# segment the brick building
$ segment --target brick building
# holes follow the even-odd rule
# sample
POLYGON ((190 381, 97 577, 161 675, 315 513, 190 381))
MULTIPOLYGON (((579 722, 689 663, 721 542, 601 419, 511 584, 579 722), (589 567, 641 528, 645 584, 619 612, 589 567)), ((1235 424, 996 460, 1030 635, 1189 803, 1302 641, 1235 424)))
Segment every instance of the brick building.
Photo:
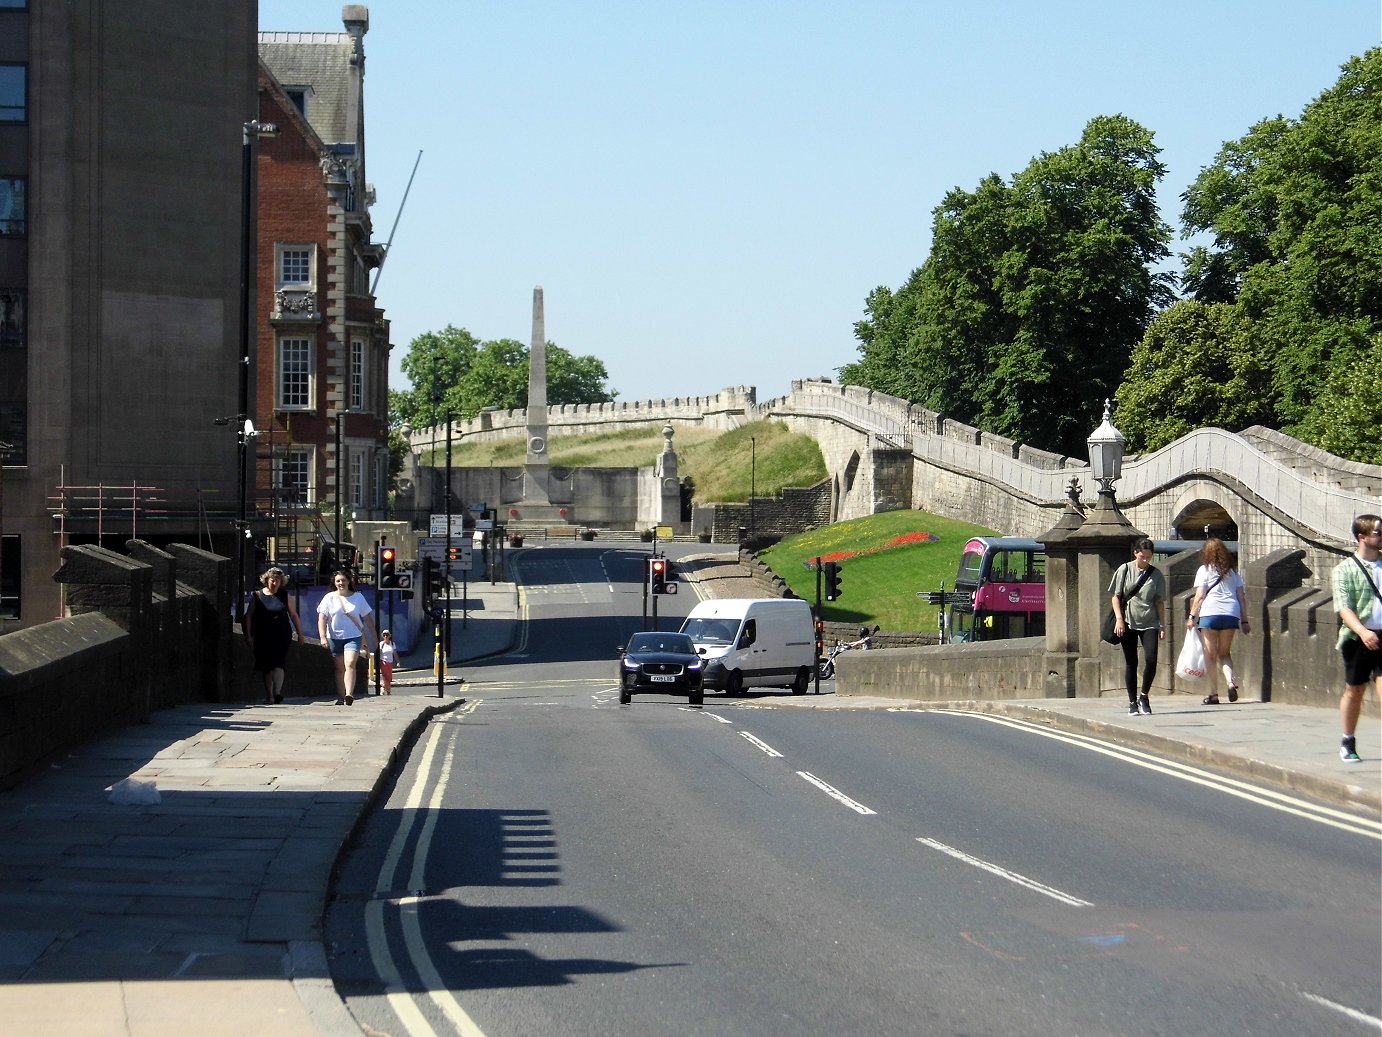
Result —
POLYGON ((258 293, 255 427, 259 430, 255 468, 256 526, 274 558, 295 564, 308 561, 308 549, 342 530, 351 518, 384 518, 389 466, 387 416, 389 326, 371 291, 371 276, 383 261, 383 247, 371 241, 373 190, 366 179, 363 83, 368 10, 357 4, 343 8, 344 32, 260 32, 259 120, 277 125, 279 133, 258 147, 258 293))

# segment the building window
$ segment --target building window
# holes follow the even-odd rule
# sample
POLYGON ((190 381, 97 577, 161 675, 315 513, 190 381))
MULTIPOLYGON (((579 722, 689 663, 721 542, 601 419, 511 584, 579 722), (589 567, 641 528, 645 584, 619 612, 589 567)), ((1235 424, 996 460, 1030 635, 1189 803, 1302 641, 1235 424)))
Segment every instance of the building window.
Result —
POLYGON ((307 99, 310 88, 302 86, 284 86, 284 93, 301 115, 307 117, 307 99))
POLYGON ((278 486, 283 492, 283 500, 286 505, 311 506, 315 504, 315 495, 312 480, 312 449, 308 447, 289 447, 280 462, 278 486))
POLYGON ((25 292, 21 289, 0 287, 0 350, 21 350, 25 348, 25 292))
POLYGON ((280 338, 278 346, 278 395, 277 408, 281 410, 311 410, 312 384, 312 341, 306 338, 280 338))
POLYGON ((20 64, 0 64, 0 123, 24 123, 27 118, 27 66, 20 64))
POLYGON ((356 339, 351 341, 350 362, 349 393, 349 409, 357 411, 365 410, 365 343, 361 340, 356 339))
POLYGON ((314 285, 313 268, 314 248, 310 246, 290 245, 277 245, 277 288, 310 288, 314 285))
POLYGON ((367 484, 365 474, 366 453, 361 450, 350 450, 349 467, 350 475, 349 498, 350 503, 357 508, 365 507, 364 491, 367 484))
POLYGON ((17 620, 21 619, 22 577, 22 568, 21 536, 17 534, 6 534, 0 537, 0 620, 17 620))
POLYGON ((27 232, 26 217, 26 178, 14 176, 0 176, 0 237, 25 237, 27 232))

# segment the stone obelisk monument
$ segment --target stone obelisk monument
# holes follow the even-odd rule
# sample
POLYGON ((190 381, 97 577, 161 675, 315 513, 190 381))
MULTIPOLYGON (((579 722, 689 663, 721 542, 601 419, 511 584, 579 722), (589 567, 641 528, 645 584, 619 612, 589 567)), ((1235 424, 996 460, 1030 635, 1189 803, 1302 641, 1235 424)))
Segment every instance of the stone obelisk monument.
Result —
POLYGON ((523 497, 520 507, 531 518, 551 519, 550 484, 550 466, 547 446, 548 424, 547 389, 547 372, 543 288, 537 285, 533 292, 532 329, 527 414, 527 444, 524 466, 523 497))

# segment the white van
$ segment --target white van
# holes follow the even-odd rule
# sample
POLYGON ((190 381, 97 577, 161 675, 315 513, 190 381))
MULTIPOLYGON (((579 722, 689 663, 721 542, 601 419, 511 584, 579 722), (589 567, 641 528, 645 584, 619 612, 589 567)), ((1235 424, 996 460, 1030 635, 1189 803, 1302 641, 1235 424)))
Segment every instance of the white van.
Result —
POLYGON ((745 687, 788 687, 797 695, 806 692, 816 662, 813 618, 808 603, 802 599, 709 599, 695 604, 680 631, 689 634, 699 653, 705 657, 704 686, 738 696, 745 687))

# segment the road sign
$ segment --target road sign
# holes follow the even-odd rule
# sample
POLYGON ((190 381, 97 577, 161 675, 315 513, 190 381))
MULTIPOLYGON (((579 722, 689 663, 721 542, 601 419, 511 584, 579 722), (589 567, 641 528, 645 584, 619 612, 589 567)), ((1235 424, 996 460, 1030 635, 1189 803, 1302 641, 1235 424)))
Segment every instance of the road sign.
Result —
MULTIPOLYGON (((439 567, 446 568, 447 537, 418 538, 418 557, 430 559, 439 567)), ((451 550, 459 552, 459 560, 452 563, 450 567, 453 574, 468 571, 472 568, 473 543, 470 537, 453 536, 450 540, 451 550)))
MULTIPOLYGON (((432 514, 429 520, 429 534, 433 537, 445 537, 447 533, 447 514, 432 514)), ((453 537, 460 535, 465 531, 465 515, 462 513, 450 515, 450 530, 453 537)))

